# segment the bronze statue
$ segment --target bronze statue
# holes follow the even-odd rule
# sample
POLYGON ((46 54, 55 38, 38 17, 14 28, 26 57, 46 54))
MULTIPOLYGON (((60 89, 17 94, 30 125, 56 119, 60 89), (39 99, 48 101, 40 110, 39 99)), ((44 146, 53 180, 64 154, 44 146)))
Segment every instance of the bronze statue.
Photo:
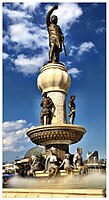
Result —
POLYGON ((57 175, 59 171, 58 163, 57 150, 56 148, 52 147, 50 149, 51 153, 50 154, 47 158, 45 164, 45 168, 44 172, 46 172, 48 169, 49 175, 49 179, 50 177, 52 182, 57 175))
POLYGON ((54 108, 54 105, 51 98, 49 97, 47 97, 47 93, 45 91, 43 94, 43 98, 41 104, 40 105, 42 108, 40 115, 41 124, 44 125, 51 124, 52 117, 53 115, 52 108, 54 108))
POLYGON ((59 167, 60 169, 64 164, 64 169, 67 173, 68 174, 72 171, 73 167, 70 163, 69 156, 69 154, 65 154, 65 158, 59 167))
POLYGON ((82 148, 78 147, 75 154, 74 153, 73 163, 75 168, 78 168, 79 166, 83 166, 82 155, 82 148))
POLYGON ((49 62, 56 63, 59 61, 59 56, 61 51, 62 53, 62 43, 64 47, 65 56, 66 55, 66 51, 64 43, 64 37, 62 32, 60 28, 57 24, 58 19, 57 16, 54 15, 51 17, 52 12, 57 9, 58 9, 58 7, 56 4, 53 8, 48 11, 46 18, 46 23, 49 35, 49 44, 50 48, 49 55, 49 62))
POLYGON ((88 174, 88 167, 87 166, 83 164, 82 153, 82 148, 78 147, 74 156, 73 160, 74 168, 78 169, 79 175, 83 175, 81 176, 86 175, 88 174))
POLYGON ((73 124, 74 123, 75 115, 75 102, 74 104, 75 96, 73 95, 69 97, 71 98, 70 99, 68 104, 70 111, 68 115, 70 118, 70 124, 73 124))

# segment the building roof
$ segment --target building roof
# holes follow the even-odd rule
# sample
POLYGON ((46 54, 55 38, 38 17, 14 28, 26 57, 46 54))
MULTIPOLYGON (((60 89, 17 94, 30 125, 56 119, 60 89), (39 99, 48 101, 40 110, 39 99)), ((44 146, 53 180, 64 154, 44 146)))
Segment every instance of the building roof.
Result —
POLYGON ((42 154, 46 153, 45 152, 45 148, 40 146, 35 146, 37 147, 34 147, 28 150, 24 156, 24 158, 32 157, 31 156, 33 153, 34 155, 39 157, 43 155, 42 154))

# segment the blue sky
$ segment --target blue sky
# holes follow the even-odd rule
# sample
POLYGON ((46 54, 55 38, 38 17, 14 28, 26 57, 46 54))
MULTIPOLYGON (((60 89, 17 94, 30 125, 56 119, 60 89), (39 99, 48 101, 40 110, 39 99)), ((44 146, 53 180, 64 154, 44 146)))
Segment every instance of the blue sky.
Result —
MULTIPOLYGON (((12 161, 18 157, 20 158, 24 156, 25 152, 30 148, 35 146, 26 135, 26 130, 32 126, 36 126, 40 125, 40 111, 41 93, 38 89, 36 83, 40 68, 48 61, 48 53, 49 49, 48 40, 48 35, 45 22, 46 11, 55 4, 53 3, 41 3, 29 2, 17 3, 4 3, 3 7, 3 74, 3 143, 4 161, 12 161)), ((76 106, 76 113, 75 124, 81 125, 85 127, 87 131, 82 140, 76 144, 70 146, 70 152, 74 153, 76 148, 80 145, 83 149, 83 157, 86 158, 86 153, 89 151, 93 151, 98 150, 100 157, 103 158, 106 153, 106 75, 106 3, 58 3, 59 7, 54 13, 58 16, 58 23, 62 30, 65 37, 65 43, 67 51, 67 57, 64 56, 64 52, 61 53, 60 60, 62 62, 66 65, 69 75, 71 78, 71 86, 68 92, 66 102, 66 107, 67 113, 69 112, 68 107, 69 96, 73 94, 76 96, 75 102, 76 106)), ((68 117, 67 120, 69 122, 68 117)))

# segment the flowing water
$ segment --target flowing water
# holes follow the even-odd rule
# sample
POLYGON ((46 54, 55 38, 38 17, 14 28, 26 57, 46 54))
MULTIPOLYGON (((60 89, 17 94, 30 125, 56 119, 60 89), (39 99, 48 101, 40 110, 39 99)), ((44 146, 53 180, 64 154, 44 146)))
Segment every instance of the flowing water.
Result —
POLYGON ((16 177, 12 178, 11 183, 10 181, 9 187, 14 188, 27 188, 31 189, 31 188, 35 189, 48 188, 57 188, 76 189, 85 188, 92 189, 96 188, 97 189, 106 189, 106 174, 96 173, 92 174, 90 174, 86 176, 82 177, 76 176, 73 175, 72 177, 71 175, 62 177, 58 177, 53 181, 51 182, 47 177, 42 179, 43 178, 22 178, 16 177))

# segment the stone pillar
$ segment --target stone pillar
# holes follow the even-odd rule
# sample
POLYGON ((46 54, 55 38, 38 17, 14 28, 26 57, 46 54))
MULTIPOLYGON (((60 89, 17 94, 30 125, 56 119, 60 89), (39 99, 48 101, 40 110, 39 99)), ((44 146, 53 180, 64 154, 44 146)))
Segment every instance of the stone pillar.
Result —
POLYGON ((66 106, 65 108, 66 94, 64 92, 54 91, 53 92, 49 92, 48 95, 52 100, 55 106, 55 110, 54 115, 52 120, 52 124, 59 124, 66 123, 66 106))
POLYGON ((45 92, 47 92, 48 95, 52 100, 55 106, 55 110, 54 115, 52 120, 52 124, 66 124, 66 98, 67 92, 70 86, 71 81, 66 68, 63 64, 60 64, 48 63, 41 68, 40 73, 37 80, 37 84, 39 89, 41 90, 42 94, 45 92))

